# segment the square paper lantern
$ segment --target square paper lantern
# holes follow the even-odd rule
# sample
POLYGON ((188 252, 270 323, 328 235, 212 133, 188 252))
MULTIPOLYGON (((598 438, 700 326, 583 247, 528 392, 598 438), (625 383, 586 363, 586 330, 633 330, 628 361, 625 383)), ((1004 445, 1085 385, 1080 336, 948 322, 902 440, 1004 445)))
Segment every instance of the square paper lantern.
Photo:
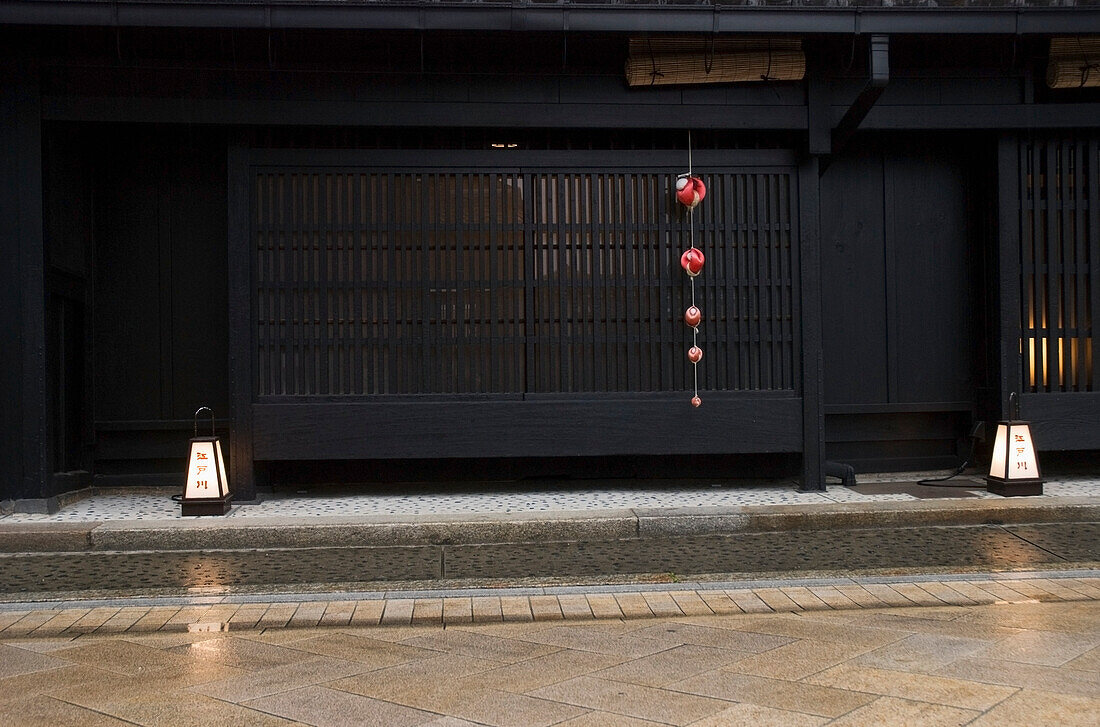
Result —
POLYGON ((1043 483, 1028 421, 1019 421, 1017 413, 1017 418, 998 422, 991 459, 989 474, 986 479, 988 491, 1005 496, 1041 495, 1043 491, 1043 483))
POLYGON ((196 413, 196 436, 190 440, 190 451, 185 488, 181 502, 182 516, 224 515, 230 510, 232 497, 229 492, 222 451, 219 438, 214 435, 214 419, 211 411, 211 436, 197 437, 197 415, 204 410, 210 411, 208 407, 202 407, 196 413))

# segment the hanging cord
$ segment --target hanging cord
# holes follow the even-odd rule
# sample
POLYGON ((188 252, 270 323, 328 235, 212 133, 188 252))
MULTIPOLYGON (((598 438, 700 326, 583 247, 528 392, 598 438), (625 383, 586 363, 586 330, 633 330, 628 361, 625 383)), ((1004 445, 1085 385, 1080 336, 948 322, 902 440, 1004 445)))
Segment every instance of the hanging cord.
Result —
MULTIPOLYGON (((688 208, 689 218, 689 240, 691 248, 695 250, 694 227, 694 208, 688 208)), ((689 168, 688 177, 691 178, 693 173, 692 152, 692 140, 691 131, 689 128, 688 133, 688 154, 689 168)), ((699 397, 698 370, 698 362, 693 362, 694 397, 699 397)), ((691 291, 691 303, 693 307, 696 305, 695 290, 695 276, 689 276, 691 291)), ((693 332, 693 346, 697 346, 698 332, 698 325, 692 328, 693 332)))
POLYGON ((651 37, 646 34, 646 41, 651 63, 651 86, 656 84, 657 78, 665 75, 657 70, 655 59, 655 55, 652 46, 651 37))
POLYGON ((1090 60, 1082 42, 1080 35, 1075 37, 1081 56, 1082 64, 1081 69, 1081 80, 1078 88, 1084 88, 1088 81, 1091 71, 1096 70, 1100 70, 1100 63, 1090 60))
POLYGON ((974 456, 977 442, 977 438, 971 438, 971 444, 970 451, 965 461, 951 474, 945 477, 940 478, 919 480, 917 484, 922 486, 939 487, 968 488, 973 489, 982 487, 982 485, 974 483, 966 484, 962 483, 942 484, 959 476, 969 465, 974 456))
POLYGON ((970 436, 971 444, 969 452, 963 463, 951 474, 945 477, 920 480, 916 484, 927 486, 936 487, 980 488, 982 486, 974 483, 968 484, 959 483, 947 484, 940 484, 957 477, 967 468, 974 459, 977 443, 980 439, 984 441, 984 424, 981 422, 977 422, 972 429, 970 436))

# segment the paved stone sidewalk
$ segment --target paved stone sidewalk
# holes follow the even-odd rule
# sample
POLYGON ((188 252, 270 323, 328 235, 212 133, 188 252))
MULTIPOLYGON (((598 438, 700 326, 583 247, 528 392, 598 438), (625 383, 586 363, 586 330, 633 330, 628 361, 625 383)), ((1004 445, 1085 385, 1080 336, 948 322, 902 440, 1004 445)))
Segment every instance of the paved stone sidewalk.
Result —
MULTIPOLYGON (((1018 602, 899 608, 827 609, 844 591, 773 588, 773 603, 791 612, 741 613, 742 602, 762 611, 769 605, 760 590, 742 594, 647 593, 528 602, 527 622, 504 623, 504 603, 496 623, 474 623, 474 601, 426 603, 433 625, 356 627, 357 604, 216 605, 195 617, 244 626, 240 631, 185 630, 107 635, 70 630, 46 639, 0 637, 0 723, 33 727, 37 725, 360 725, 461 727, 465 725, 603 727, 657 725, 979 725, 1096 725, 1100 716, 1100 601, 1035 601, 1034 596, 1066 597, 1069 588, 1096 589, 1096 579, 1034 579, 1023 582, 926 582, 908 588, 866 589, 858 601, 889 592, 921 599, 1015 597, 1018 602), (339 623, 333 628, 266 628, 261 610, 281 624, 311 610, 302 623, 339 623), (678 614, 641 620, 614 615, 620 613, 678 614), (554 621, 532 621, 545 604, 554 621), (586 617, 565 622, 566 611, 586 617), (958 588, 958 598, 941 589, 958 588)), ((119 626, 134 615, 115 609, 94 617, 119 626)), ((402 622, 415 620, 420 603, 406 604, 402 622)), ((150 609, 141 618, 159 620, 150 609)))
MULTIPOLYGON (((924 499, 1006 501, 999 496, 988 492, 980 476, 962 476, 955 484, 972 484, 973 488, 920 488, 913 485, 920 478, 943 476, 942 471, 881 474, 861 474, 855 489, 832 484, 825 492, 799 492, 794 482, 759 481, 637 480, 590 480, 543 483, 449 483, 443 487, 381 486, 355 489, 315 487, 296 493, 265 494, 259 503, 235 506, 226 519, 232 521, 255 518, 394 517, 469 514, 537 514, 647 508, 727 508, 782 505, 813 506, 862 503, 912 502, 924 499)), ((24 523, 180 520, 179 505, 170 498, 179 491, 173 488, 141 489, 115 489, 103 491, 96 489, 67 495, 60 511, 52 514, 0 513, 0 520, 9 524, 24 523)), ((1100 496, 1100 477, 1068 476, 1047 478, 1043 496, 1027 500, 1042 501, 1100 496)))

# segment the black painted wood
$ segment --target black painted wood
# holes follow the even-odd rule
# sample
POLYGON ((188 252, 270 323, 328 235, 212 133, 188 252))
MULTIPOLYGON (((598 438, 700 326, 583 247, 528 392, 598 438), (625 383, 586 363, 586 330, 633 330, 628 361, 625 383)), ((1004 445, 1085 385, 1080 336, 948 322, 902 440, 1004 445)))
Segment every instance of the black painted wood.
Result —
MULTIPOLYGON (((258 396, 370 396, 436 394, 533 394, 553 392, 692 390, 692 378, 651 362, 682 356, 687 328, 662 324, 687 305, 689 287, 670 251, 653 235, 665 225, 677 252, 687 246, 692 223, 672 198, 670 156, 643 171, 588 166, 587 155, 449 153, 405 155, 410 174, 379 163, 348 166, 349 154, 320 153, 307 165, 307 155, 254 153, 266 163, 252 168, 256 190, 253 241, 256 268, 258 396), (375 197, 391 201, 389 214, 353 221, 331 190, 347 187, 354 178, 366 179, 375 191, 365 197, 364 207, 375 207, 375 197), (373 310, 386 298, 395 304, 376 317, 353 322, 368 329, 354 334, 328 311, 331 299, 350 295, 370 300, 373 310), (338 264, 344 245, 381 258, 369 270, 393 269, 395 276, 362 287, 338 264), (514 258, 524 237, 532 239, 530 278, 501 277, 495 261, 514 258), (347 347, 366 361, 372 388, 352 388, 346 358, 336 354, 347 347), (304 255, 311 263, 287 280, 273 281, 263 270, 288 268, 284 258, 304 255), (684 302, 666 310, 652 304, 668 277, 684 302), (299 220, 298 229, 272 246, 279 229, 267 218, 273 214, 299 220), (381 350, 397 350, 405 362, 399 367, 383 367, 376 358, 381 350), (526 331, 486 317, 500 304, 509 321, 528 320, 526 331), (540 169, 531 173, 490 165, 495 158, 540 169), (516 218, 525 188, 531 196, 530 218, 516 218), (518 291, 531 287, 533 307, 520 309, 518 291), (527 342, 535 345, 525 361, 513 353, 527 342), (597 293, 606 299, 600 319, 593 317, 597 293), (300 201, 287 191, 297 187, 311 191, 300 201), (275 309, 302 310, 288 318, 275 317, 275 309), (553 169, 570 158, 585 165, 553 169), (286 209, 273 210, 284 197, 291 201, 286 209), (537 375, 522 385, 531 366, 537 375)), ((708 353, 700 367, 702 389, 795 389, 791 301, 796 283, 791 262, 797 226, 791 180, 782 167, 708 167, 712 193, 721 200, 723 188, 741 180, 752 199, 750 216, 737 220, 721 205, 704 205, 695 215, 696 241, 712 259, 695 285, 698 304, 711 312, 702 330, 708 353), (719 274, 729 238, 741 228, 755 268, 736 271, 731 280, 719 274), (731 311, 719 306, 731 284, 742 279, 756 291, 755 310, 731 311), (727 340, 723 319, 739 314, 757 328, 748 340, 727 340), (733 385, 731 350, 748 347, 751 372, 743 386, 733 385)), ((746 159, 778 159, 778 154, 752 153, 746 159)), ((637 164, 659 155, 641 152, 637 164)))
POLYGON ((1097 390, 1090 359, 1095 318, 1089 304, 1096 292, 1097 260, 1087 253, 1095 228, 1086 222, 1100 204, 1095 178, 1100 172, 1100 157, 1089 153, 1090 143, 1095 144, 1095 137, 1059 136, 1036 136, 1020 142, 1019 154, 1022 161, 1016 179, 1019 190, 1015 224, 1026 233, 1021 240, 1022 264, 1015 285, 1022 302, 1019 319, 1009 331, 1020 339, 1022 352, 1022 390, 1035 393, 1088 392, 1097 390))
POLYGON ((247 163, 247 151, 236 143, 228 148, 228 262, 229 386, 232 423, 229 446, 229 466, 230 490, 238 500, 255 499, 256 483, 253 460, 252 402, 257 373, 254 357, 254 333, 251 312, 257 308, 253 296, 253 256, 251 248, 252 230, 252 210, 257 208, 252 178, 243 172, 247 163))
POLYGON ((852 153, 836 159, 821 180, 822 292, 825 403, 831 405, 871 404, 889 401, 887 370, 886 262, 884 248, 883 172, 880 153, 869 149, 858 154, 852 153))
POLYGON ((822 342, 822 315, 823 269, 821 252, 822 240, 820 223, 821 211, 820 178, 817 159, 810 156, 800 164, 798 176, 799 216, 798 224, 799 234, 798 258, 801 286, 799 293, 798 320, 800 337, 802 400, 802 440, 803 462, 801 488, 807 490, 824 490, 825 432, 824 352, 822 342))
POLYGON ((1021 417, 1030 422, 1036 446, 1040 451, 1047 450, 1091 450, 1100 449, 1100 404, 1100 392, 1025 394, 1021 396, 1020 407, 1021 417))
POLYGON ((416 8, 403 3, 356 4, 307 2, 286 2, 273 6, 248 2, 112 2, 89 0, 78 2, 6 0, 0 4, 0 19, 6 23, 56 25, 95 25, 134 27, 214 27, 267 29, 336 28, 440 30, 658 32, 727 33, 832 33, 850 36, 862 33, 911 34, 986 34, 1011 35, 1093 33, 1100 31, 1100 13, 1092 8, 1027 7, 1023 13, 1015 7, 894 7, 890 6, 818 7, 813 2, 800 7, 727 6, 723 13, 715 13, 713 5, 684 3, 670 7, 661 3, 537 4, 513 7, 497 3, 431 4, 416 8))
POLYGON ((56 494, 48 491, 51 462, 46 365, 45 259, 42 214, 41 124, 38 68, 32 64, 0 62, 0 252, 6 262, 0 270, 0 387, 0 457, 9 471, 0 480, 0 498, 40 498, 56 494))
POLYGON ((954 146, 949 154, 934 154, 910 150, 894 150, 885 158, 887 249, 891 271, 887 305, 891 319, 888 346, 891 376, 891 402, 953 401, 974 400, 975 341, 981 333, 970 326, 981 299, 970 289, 970 259, 972 242, 977 236, 968 214, 967 160, 963 149, 954 146))
POLYGON ((998 338, 1000 376, 997 417, 1004 418, 1008 416, 1008 397, 1011 392, 1019 392, 1023 379, 1020 342, 1015 333, 1020 328, 1022 319, 1021 273, 1023 226, 1028 223, 1020 216, 1022 196, 1026 194, 1026 187, 1021 184, 1026 161, 1021 155, 1022 149, 1015 135, 1003 134, 998 141, 998 280, 1000 311, 998 338))
POLYGON ((695 410, 681 398, 657 394, 631 399, 457 402, 453 401, 376 403, 256 404, 254 408, 254 455, 257 460, 370 459, 459 457, 604 456, 608 455, 697 454, 752 452, 796 452, 802 448, 801 403, 797 396, 711 393, 702 408, 695 410))

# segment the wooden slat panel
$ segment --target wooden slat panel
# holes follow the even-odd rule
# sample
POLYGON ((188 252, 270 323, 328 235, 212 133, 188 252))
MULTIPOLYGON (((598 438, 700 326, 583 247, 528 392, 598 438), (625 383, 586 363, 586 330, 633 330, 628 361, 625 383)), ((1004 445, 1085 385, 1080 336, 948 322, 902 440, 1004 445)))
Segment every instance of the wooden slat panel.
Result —
POLYGON ((1095 280, 1099 263, 1095 254, 1096 212, 1098 208, 1096 140, 1066 137, 1032 139, 1021 156, 1020 217, 1024 238, 1021 242, 1021 337, 1024 391, 1042 393, 1095 391, 1096 378, 1092 336, 1095 308, 1095 280))
MULTIPOLYGON (((256 290, 257 395, 267 397, 512 394, 691 391, 693 371, 684 358, 692 336, 680 319, 690 297, 688 281, 678 267, 679 252, 689 244, 689 219, 672 195, 675 169, 627 171, 549 168, 523 172, 482 168, 394 171, 381 167, 261 167, 256 173, 253 219, 256 290)), ((696 242, 708 256, 708 264, 696 282, 696 300, 705 313, 700 340, 706 354, 699 371, 701 390, 796 390, 800 384, 793 337, 799 329, 793 315, 795 237, 791 227, 793 199, 789 168, 712 171, 707 176, 711 196, 695 213, 696 242)))

